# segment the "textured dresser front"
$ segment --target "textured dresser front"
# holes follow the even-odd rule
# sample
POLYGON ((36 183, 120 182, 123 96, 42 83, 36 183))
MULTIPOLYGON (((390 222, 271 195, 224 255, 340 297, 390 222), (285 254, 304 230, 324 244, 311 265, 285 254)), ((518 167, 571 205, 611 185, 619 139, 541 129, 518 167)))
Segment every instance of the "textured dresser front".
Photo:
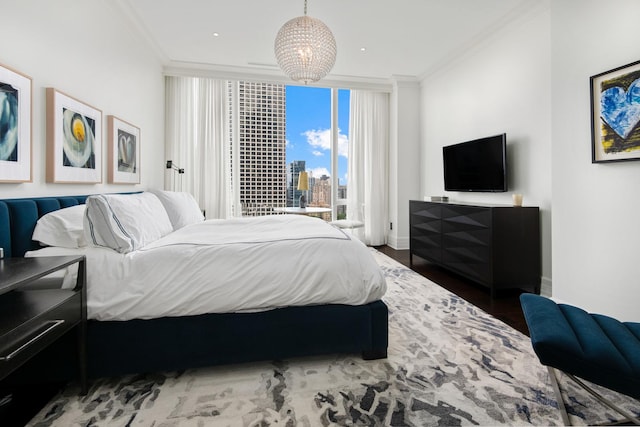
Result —
POLYGON ((448 204, 442 206, 442 261, 443 265, 485 285, 490 285, 492 272, 491 266, 492 258, 492 210, 488 208, 448 204))
POLYGON ((442 260, 442 232, 441 205, 437 204, 425 203, 417 201, 410 201, 410 253, 440 264, 442 260))
POLYGON ((540 248, 539 209, 535 207, 517 207, 494 205, 479 205, 436 202, 410 201, 410 249, 411 259, 415 255, 430 261, 488 287, 492 294, 498 289, 515 288, 526 289, 539 294, 540 276, 540 248))

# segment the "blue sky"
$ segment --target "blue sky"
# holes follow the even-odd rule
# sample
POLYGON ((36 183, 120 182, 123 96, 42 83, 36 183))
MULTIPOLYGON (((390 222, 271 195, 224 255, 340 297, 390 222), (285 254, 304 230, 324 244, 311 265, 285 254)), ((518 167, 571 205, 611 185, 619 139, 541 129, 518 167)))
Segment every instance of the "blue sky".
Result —
MULTIPOLYGON (((286 113, 287 165, 295 160, 306 160, 306 170, 312 172, 314 177, 319 177, 324 174, 331 175, 330 129, 331 125, 331 89, 302 86, 286 86, 286 113)), ((349 121, 349 108, 350 90, 339 90, 338 103, 339 150, 338 173, 341 184, 346 183, 347 163, 347 152, 349 121)))

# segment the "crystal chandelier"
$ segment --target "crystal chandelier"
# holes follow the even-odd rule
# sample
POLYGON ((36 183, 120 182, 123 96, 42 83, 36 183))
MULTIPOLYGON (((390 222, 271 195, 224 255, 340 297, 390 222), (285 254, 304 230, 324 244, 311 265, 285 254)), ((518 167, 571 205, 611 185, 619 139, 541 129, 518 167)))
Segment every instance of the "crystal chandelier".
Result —
POLYGON ((335 39, 330 29, 320 20, 307 16, 307 0, 304 2, 304 16, 297 17, 286 22, 278 32, 274 46, 275 53, 278 64, 285 74, 293 80, 306 84, 317 81, 327 75, 335 63, 337 49, 335 39))

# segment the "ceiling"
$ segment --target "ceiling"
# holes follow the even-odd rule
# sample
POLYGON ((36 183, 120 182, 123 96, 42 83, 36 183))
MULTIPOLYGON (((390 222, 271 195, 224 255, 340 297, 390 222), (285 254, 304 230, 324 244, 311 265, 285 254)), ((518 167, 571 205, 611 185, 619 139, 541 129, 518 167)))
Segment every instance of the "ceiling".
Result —
MULTIPOLYGON (((308 0, 308 15, 322 20, 334 33, 338 49, 336 63, 329 76, 335 79, 345 78, 386 79, 394 75, 409 76, 422 76, 445 64, 527 12, 538 0, 308 0)), ((242 72, 279 74, 273 51, 274 39, 280 27, 290 19, 303 15, 305 0, 120 0, 122 9, 151 44, 166 66, 225 68, 242 72)))

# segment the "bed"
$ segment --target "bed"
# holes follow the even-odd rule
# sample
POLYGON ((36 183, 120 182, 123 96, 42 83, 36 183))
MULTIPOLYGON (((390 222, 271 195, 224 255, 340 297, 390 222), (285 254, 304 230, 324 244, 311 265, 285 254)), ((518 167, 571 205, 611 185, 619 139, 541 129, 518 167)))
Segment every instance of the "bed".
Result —
MULTIPOLYGON (((212 313, 196 311, 182 315, 174 313, 164 316, 150 312, 138 318, 129 314, 120 316, 91 314, 87 326, 88 376, 94 378, 132 373, 177 370, 222 364, 238 363, 337 353, 355 353, 366 359, 386 358, 388 339, 388 310, 380 298, 379 288, 376 299, 361 296, 348 303, 309 303, 299 299, 292 305, 271 302, 263 307, 237 306, 229 311, 212 313)), ((57 210, 85 204, 89 195, 76 196, 44 197, 0 200, 0 247, 4 248, 5 257, 21 257, 42 249, 40 243, 32 240, 34 229, 39 218, 57 210)), ((92 293, 91 274, 91 257, 87 257, 88 293, 92 293)), ((238 262, 250 263, 253 258, 252 251, 246 251, 238 262)), ((71 365, 65 374, 62 369, 53 376, 73 376, 76 370, 71 365)), ((200 245, 198 234, 191 232, 192 245, 200 245)), ((181 286, 179 275, 173 279, 174 286, 181 286)), ((288 281, 295 284, 298 280, 292 276, 288 281)), ((44 371, 50 371, 43 360, 44 371)), ((225 246, 224 238, 217 246, 225 246)), ((65 356, 49 355, 53 357, 69 358, 65 356)), ((34 368, 38 376, 43 374, 34 368)), ((175 240, 167 245, 176 245, 175 240)))

